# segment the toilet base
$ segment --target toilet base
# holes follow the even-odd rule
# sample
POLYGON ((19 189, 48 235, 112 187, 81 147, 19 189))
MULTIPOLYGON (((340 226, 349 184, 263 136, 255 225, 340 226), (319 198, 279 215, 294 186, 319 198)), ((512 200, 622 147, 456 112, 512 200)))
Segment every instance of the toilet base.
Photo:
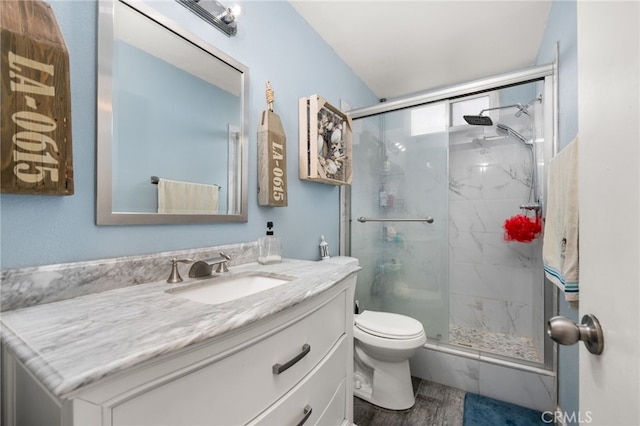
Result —
POLYGON ((373 377, 365 371, 356 371, 354 375, 354 395, 377 406, 388 409, 395 410, 403 410, 411 408, 415 404, 415 400, 409 367, 409 360, 399 362, 389 362, 377 361, 375 370, 373 370, 373 377))

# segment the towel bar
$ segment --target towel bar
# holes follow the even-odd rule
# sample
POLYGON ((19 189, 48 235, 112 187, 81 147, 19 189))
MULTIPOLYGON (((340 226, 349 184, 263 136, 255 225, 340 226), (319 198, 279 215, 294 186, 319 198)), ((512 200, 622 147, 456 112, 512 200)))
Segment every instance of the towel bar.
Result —
MULTIPOLYGON (((159 177, 157 176, 151 176, 150 178, 151 184, 156 184, 156 186, 159 182, 159 177)), ((217 186, 221 191, 222 187, 219 185, 215 184, 213 184, 213 186, 217 186)))

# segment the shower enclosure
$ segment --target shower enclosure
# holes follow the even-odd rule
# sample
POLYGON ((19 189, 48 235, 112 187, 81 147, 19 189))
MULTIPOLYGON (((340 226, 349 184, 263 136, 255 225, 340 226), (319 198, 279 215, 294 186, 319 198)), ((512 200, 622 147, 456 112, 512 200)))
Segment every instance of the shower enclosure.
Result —
POLYGON ((354 179, 346 201, 345 252, 360 259, 361 269, 355 294, 360 310, 376 310, 404 314, 421 321, 428 336, 428 344, 494 357, 500 360, 542 368, 551 367, 551 349, 545 347, 544 325, 553 303, 551 290, 545 288, 541 254, 541 235, 530 242, 505 241, 504 221, 521 214, 533 222, 544 212, 544 165, 553 152, 552 86, 544 80, 551 71, 545 70, 457 86, 452 89, 353 111, 354 125, 354 179), (479 117, 480 123, 468 124, 464 115, 479 117))

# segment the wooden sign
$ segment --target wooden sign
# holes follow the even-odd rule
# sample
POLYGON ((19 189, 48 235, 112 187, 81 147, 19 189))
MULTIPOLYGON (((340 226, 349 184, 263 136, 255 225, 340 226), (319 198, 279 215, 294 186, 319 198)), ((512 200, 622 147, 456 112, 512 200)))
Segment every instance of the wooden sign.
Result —
POLYGON ((352 119, 318 95, 313 95, 299 100, 299 175, 300 179, 335 185, 350 185, 352 180, 352 119))
POLYGON ((0 115, 1 133, 1 165, 0 192, 13 193, 64 195, 74 194, 73 179, 71 129, 71 104, 69 74, 69 55, 61 32, 57 24, 52 8, 41 0, 0 0, 0 47, 1 111, 0 115))
POLYGON ((286 138, 282 124, 279 116, 272 111, 266 109, 262 114, 258 134, 258 201, 259 205, 284 207, 288 205, 287 194, 286 151, 286 138))
POLYGON ((288 205, 287 190, 286 147, 286 136, 279 116, 273 112, 274 94, 269 82, 267 82, 266 96, 268 105, 268 109, 262 112, 258 133, 258 204, 264 206, 286 207, 288 205))

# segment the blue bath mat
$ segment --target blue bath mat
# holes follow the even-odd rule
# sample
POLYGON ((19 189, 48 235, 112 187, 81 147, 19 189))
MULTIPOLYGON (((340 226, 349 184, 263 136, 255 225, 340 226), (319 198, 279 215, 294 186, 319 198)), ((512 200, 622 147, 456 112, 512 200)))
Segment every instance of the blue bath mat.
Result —
POLYGON ((513 404, 486 397, 471 393, 465 394, 463 421, 463 426, 497 426, 501 425, 510 426, 526 426, 549 425, 543 421, 541 412, 513 404))

